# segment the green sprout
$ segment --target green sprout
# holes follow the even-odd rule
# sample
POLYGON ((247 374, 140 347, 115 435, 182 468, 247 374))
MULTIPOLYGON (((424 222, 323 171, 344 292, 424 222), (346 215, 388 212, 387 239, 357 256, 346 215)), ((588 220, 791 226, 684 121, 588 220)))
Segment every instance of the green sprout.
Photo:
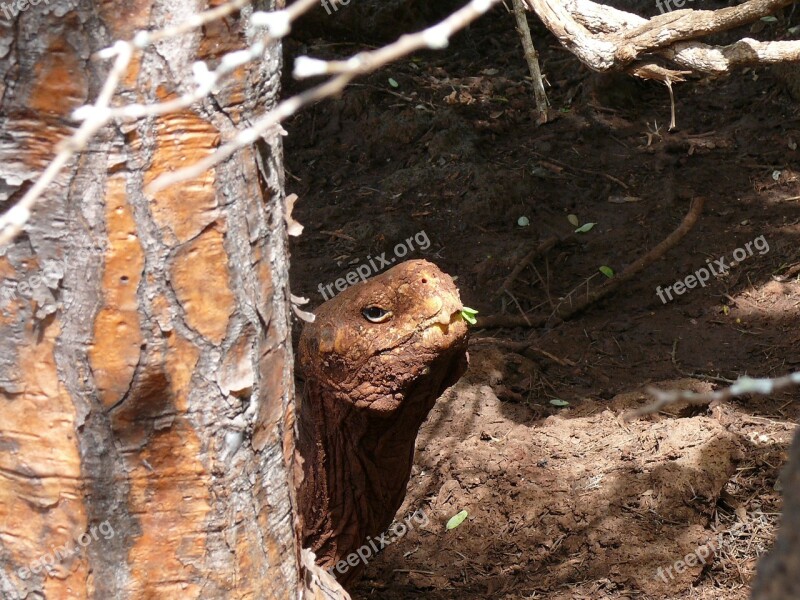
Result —
POLYGON ((461 315, 465 321, 474 326, 477 322, 477 320, 474 316, 478 314, 478 311, 474 309, 465 306, 461 310, 461 315))

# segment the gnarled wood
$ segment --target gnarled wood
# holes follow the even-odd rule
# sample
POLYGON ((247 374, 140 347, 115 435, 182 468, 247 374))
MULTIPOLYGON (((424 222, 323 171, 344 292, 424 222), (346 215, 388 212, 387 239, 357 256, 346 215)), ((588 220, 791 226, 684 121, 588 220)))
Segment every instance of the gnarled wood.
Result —
POLYGON ((648 19, 588 0, 524 0, 555 36, 587 66, 598 71, 625 70, 640 77, 668 82, 681 81, 691 72, 718 75, 730 73, 734 68, 749 65, 800 61, 800 41, 774 41, 762 42, 747 38, 726 46, 718 47, 695 41, 699 37, 731 29, 749 23, 791 4, 791 0, 750 0, 739 5, 714 11, 676 10, 648 19), (652 53, 675 63, 681 69, 676 71, 651 61, 652 53))

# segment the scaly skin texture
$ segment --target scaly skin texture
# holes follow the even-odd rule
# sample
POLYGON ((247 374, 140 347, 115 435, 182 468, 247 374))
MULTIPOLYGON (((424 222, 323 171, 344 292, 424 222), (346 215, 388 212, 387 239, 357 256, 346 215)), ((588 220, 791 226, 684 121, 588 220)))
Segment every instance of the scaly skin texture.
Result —
MULTIPOLYGON (((428 261, 416 260, 403 262, 380 275, 351 287, 318 308, 315 322, 305 325, 299 344, 299 360, 306 379, 298 420, 299 433, 298 450, 303 460, 304 477, 297 493, 304 546, 313 550, 321 567, 331 568, 364 544, 368 536, 376 536, 387 529, 401 504, 409 481, 417 432, 439 396, 460 378, 467 368, 468 328, 459 311, 463 307, 453 280, 428 261), (392 314, 382 323, 371 322, 362 312, 370 307, 375 315, 388 310, 392 314)), ((332 572, 344 586, 356 580, 365 566, 361 563, 343 573, 332 572)))

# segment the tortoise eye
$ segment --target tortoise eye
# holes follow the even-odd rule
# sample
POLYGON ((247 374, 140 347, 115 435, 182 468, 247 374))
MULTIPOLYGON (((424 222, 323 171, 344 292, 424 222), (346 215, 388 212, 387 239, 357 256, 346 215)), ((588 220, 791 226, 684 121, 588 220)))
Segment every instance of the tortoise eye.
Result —
POLYGON ((392 312, 384 309, 378 306, 373 305, 365 308, 361 311, 363 316, 369 321, 373 323, 382 323, 388 321, 392 316, 392 312))

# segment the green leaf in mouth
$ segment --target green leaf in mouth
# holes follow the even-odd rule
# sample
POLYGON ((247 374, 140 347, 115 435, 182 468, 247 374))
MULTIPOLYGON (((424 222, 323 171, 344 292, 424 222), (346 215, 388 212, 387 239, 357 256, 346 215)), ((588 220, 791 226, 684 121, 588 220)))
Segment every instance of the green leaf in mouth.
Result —
POLYGON ((463 319, 469 324, 474 325, 477 323, 477 319, 475 317, 478 313, 478 311, 474 309, 467 307, 463 307, 460 312, 463 319))

